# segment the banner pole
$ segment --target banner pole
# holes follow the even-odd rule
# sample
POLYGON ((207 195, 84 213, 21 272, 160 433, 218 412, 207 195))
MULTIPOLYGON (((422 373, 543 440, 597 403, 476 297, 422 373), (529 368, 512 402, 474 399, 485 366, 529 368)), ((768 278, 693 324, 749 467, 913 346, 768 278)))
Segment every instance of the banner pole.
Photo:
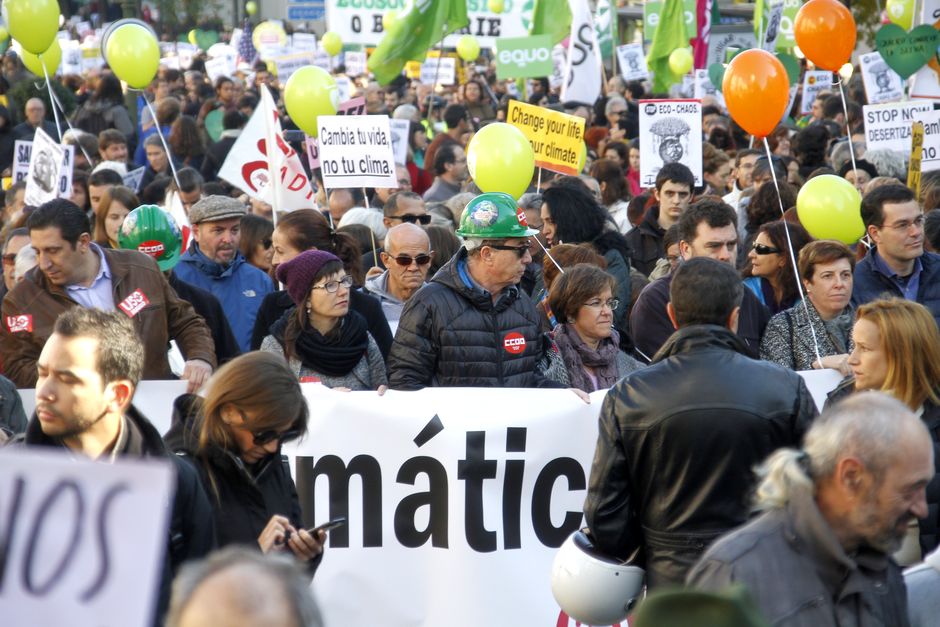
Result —
POLYGON ((434 106, 434 92, 436 88, 438 79, 441 62, 443 57, 444 43, 444 39, 446 38, 447 30, 446 23, 445 25, 439 47, 439 54, 436 66, 434 80, 429 98, 429 103, 427 117, 426 121, 430 130, 431 124, 432 126, 431 118, 434 106))

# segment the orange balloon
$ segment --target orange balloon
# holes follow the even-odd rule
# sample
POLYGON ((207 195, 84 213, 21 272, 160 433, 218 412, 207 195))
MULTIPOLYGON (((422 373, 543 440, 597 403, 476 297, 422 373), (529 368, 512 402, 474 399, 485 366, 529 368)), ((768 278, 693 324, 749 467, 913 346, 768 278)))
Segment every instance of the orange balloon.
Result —
POLYGON ((756 137, 764 137, 770 134, 781 121, 786 111, 789 100, 789 80, 785 67, 773 54, 761 49, 750 49, 737 54, 726 68, 722 82, 722 92, 728 110, 734 121, 746 131, 756 137))
POLYGON ((810 0, 799 9, 794 22, 794 35, 797 45, 806 57, 819 68, 836 72, 849 60, 856 43, 856 23, 850 11, 841 3, 836 0, 810 0))

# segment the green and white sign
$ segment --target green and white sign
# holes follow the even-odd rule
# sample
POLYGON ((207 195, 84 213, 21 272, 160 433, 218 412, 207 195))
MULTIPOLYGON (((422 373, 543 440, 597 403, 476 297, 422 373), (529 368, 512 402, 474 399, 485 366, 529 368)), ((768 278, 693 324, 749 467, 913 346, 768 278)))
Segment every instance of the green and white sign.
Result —
POLYGON ((530 37, 512 38, 500 38, 496 40, 496 57, 497 78, 500 80, 512 78, 534 78, 551 76, 553 71, 552 50, 552 44, 550 35, 539 35, 530 37))
MULTIPOLYGON (((651 42, 659 23, 659 18, 663 8, 663 2, 655 1, 649 1, 644 4, 643 27, 643 35, 644 41, 651 42)), ((686 33, 689 39, 695 38, 697 34, 696 0, 683 0, 686 29, 686 33)))

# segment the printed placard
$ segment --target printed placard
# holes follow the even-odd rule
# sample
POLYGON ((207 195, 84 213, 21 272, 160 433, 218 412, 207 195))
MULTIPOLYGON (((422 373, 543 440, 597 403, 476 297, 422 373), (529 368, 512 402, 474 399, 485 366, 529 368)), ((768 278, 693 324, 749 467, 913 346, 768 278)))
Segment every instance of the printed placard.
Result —
POLYGON ((363 51, 348 51, 344 53, 344 64, 347 76, 356 77, 367 73, 367 53, 363 51))
POLYGON ((832 73, 828 71, 823 71, 813 70, 811 71, 806 71, 804 75, 800 113, 805 114, 812 112, 812 105, 817 96, 820 92, 832 89, 832 73))
POLYGON ((710 96, 715 98, 722 109, 725 109, 725 102, 722 94, 712 83, 707 69, 696 69, 694 72, 694 78, 693 97, 700 100, 706 96, 710 96))
POLYGON ((390 129, 393 152, 396 164, 401 165, 405 165, 407 160, 407 155, 409 138, 408 137, 411 123, 409 120, 397 119, 390 119, 390 129))
MULTIPOLYGON (((31 158, 33 141, 17 140, 14 145, 14 159, 12 169, 12 178, 14 183, 27 179, 31 158)), ((58 185, 58 198, 71 198, 73 168, 75 149, 74 145, 61 146, 64 151, 59 172, 58 185)))
POLYGON ((233 76, 236 68, 235 64, 231 63, 231 59, 224 56, 206 60, 205 63, 206 73, 211 83, 220 77, 225 76, 229 77, 233 76))
POLYGON ((551 38, 547 34, 529 37, 517 38, 501 38, 497 40, 495 58, 498 79, 548 77, 553 71, 551 38))
POLYGON ((309 33, 294 33, 291 37, 291 48, 297 52, 316 52, 317 48, 317 38, 315 34, 309 33))
POLYGON ((437 57, 435 58, 428 58, 421 64, 420 75, 420 80, 422 84, 429 85, 454 85, 456 78, 456 60, 451 57, 437 57))
POLYGON ((308 65, 312 65, 315 54, 314 52, 302 52, 293 54, 280 56, 274 59, 278 81, 283 84, 296 71, 308 65))
POLYGON ((365 115, 361 116, 318 116, 318 139, 320 151, 320 167, 324 185, 328 188, 365 187, 396 188, 395 164, 388 116, 365 115))
POLYGON ((584 118, 513 100, 509 104, 507 122, 520 129, 533 146, 536 166, 565 174, 574 175, 578 174, 578 163, 584 141, 584 118))
POLYGON ((903 82, 900 76, 885 63, 879 51, 860 55, 860 63, 864 87, 869 104, 878 104, 888 102, 894 102, 902 99, 904 94, 903 89, 903 82))
MULTIPOLYGON (((877 105, 864 105, 863 110, 863 116, 865 132, 865 138, 867 150, 889 150, 903 152, 906 156, 911 150, 911 123, 916 120, 924 121, 923 114, 933 110, 932 103, 923 101, 911 101, 900 103, 877 105)), ((924 148, 924 171, 928 171, 926 162, 928 158, 928 147, 931 141, 930 132, 927 131, 924 148)))
POLYGON ((764 16, 755 16, 755 19, 761 19, 762 23, 759 30, 762 40, 759 45, 765 50, 772 52, 775 50, 777 40, 780 34, 781 21, 783 16, 784 6, 784 0, 764 0, 764 16))
POLYGON ((653 188, 658 171, 667 163, 682 163, 693 172, 696 187, 703 185, 702 160, 702 133, 701 102, 697 100, 678 100, 664 99, 639 101, 640 173, 640 186, 653 188))
POLYGON ((167 526, 172 495, 173 469, 168 460, 132 461, 120 458, 112 464, 99 463, 55 451, 21 448, 4 451, 0 458, 0 509, 3 513, 5 578, 0 593, 4 627, 31 627, 37 625, 69 625, 77 627, 149 627, 152 623, 168 537, 167 526))
POLYGON ((25 201, 27 205, 38 206, 58 197, 60 174, 65 156, 65 150, 40 128, 36 128, 26 179, 25 201))
MULTIPOLYGON (((337 108, 337 115, 365 115, 365 97, 357 97, 341 103, 337 108)), ((310 169, 318 168, 320 163, 317 139, 309 136, 305 136, 305 147, 308 160, 308 165, 310 169)))
POLYGON ((145 165, 144 167, 137 168, 126 173, 122 178, 124 185, 137 192, 146 169, 145 165))
POLYGON ((627 81, 645 80, 649 78, 649 72, 642 44, 637 43, 618 46, 616 49, 622 77, 627 81))

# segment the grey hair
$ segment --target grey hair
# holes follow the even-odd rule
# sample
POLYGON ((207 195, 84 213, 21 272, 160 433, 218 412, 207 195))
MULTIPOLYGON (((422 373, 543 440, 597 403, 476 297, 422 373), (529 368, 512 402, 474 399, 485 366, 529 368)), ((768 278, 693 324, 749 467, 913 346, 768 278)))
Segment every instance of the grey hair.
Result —
POLYGON ((451 214, 452 218, 452 223, 454 226, 459 225, 461 218, 466 207, 469 203, 476 195, 470 192, 461 192, 446 200, 443 204, 451 214))
POLYGON ((394 119, 399 119, 417 122, 421 121, 418 109, 414 105, 408 104, 402 104, 395 108, 391 117, 394 119))
POLYGON ((610 113, 614 106, 618 104, 626 108, 627 104, 625 98, 619 95, 614 95, 609 97, 605 105, 605 116, 610 113))
POLYGON ((155 146, 159 147, 163 150, 163 144, 161 139, 158 134, 153 134, 149 136, 144 140, 144 146, 155 146))
MULTIPOLYGON (((843 165, 850 160, 848 148, 848 142, 837 142, 831 150, 830 159, 833 169, 838 172, 843 165)), ((852 142, 856 159, 860 159, 863 155, 867 154, 865 151, 865 144, 862 142, 852 142)))
POLYGON ((377 242, 386 237, 388 229, 384 224, 382 211, 373 208, 353 207, 344 214, 338 223, 337 228, 341 228, 348 225, 357 224, 366 226, 372 231, 377 242))
POLYGON ((866 152, 865 159, 875 167, 880 176, 884 176, 893 177, 900 180, 906 180, 908 165, 908 155, 897 151, 880 149, 866 152))
POLYGON ((921 420, 901 402, 881 392, 865 392, 856 394, 826 410, 815 420, 805 437, 803 451, 785 447, 773 453, 757 471, 759 482, 756 492, 755 506, 759 510, 780 509, 788 502, 794 490, 814 490, 815 481, 829 477, 834 473, 839 462, 847 457, 855 457, 876 477, 882 477, 886 468, 896 459, 898 442, 909 429, 919 429, 929 441, 929 436, 921 420))
MULTIPOLYGON (((233 545, 212 553, 205 559, 187 564, 183 567, 173 584, 171 601, 165 627, 178 627, 184 610, 198 587, 212 576, 234 567, 244 567, 256 569, 259 575, 266 575, 277 584, 290 604, 290 611, 298 627, 323 627, 323 621, 318 607, 310 590, 308 578, 301 572, 293 558, 272 553, 264 554, 248 548, 233 545)), ((244 590, 242 596, 246 607, 253 601, 251 590, 244 590)))
POLYGON ((540 193, 530 192, 522 194, 517 204, 524 210, 533 210, 537 211, 540 210, 542 203, 542 197, 540 193))

